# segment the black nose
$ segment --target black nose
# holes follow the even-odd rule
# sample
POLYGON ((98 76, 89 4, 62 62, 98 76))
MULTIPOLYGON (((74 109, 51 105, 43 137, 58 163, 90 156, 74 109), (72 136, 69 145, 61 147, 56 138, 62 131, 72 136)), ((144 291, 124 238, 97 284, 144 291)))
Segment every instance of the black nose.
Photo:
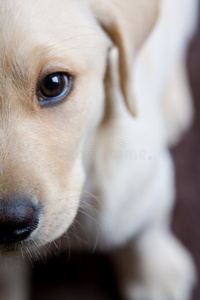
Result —
POLYGON ((0 204, 0 243, 10 243, 19 242, 26 239, 37 227, 38 223, 38 207, 32 204, 30 200, 24 200, 6 201, 1 201, 0 204))

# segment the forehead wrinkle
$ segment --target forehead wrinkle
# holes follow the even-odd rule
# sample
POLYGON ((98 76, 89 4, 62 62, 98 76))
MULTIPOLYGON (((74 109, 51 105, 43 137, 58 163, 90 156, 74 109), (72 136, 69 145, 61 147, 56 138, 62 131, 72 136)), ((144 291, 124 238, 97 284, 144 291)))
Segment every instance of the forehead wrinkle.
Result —
POLYGON ((63 41, 66 39, 76 39, 85 35, 98 35, 99 32, 96 20, 90 11, 86 4, 88 2, 81 0, 60 0, 60 5, 55 5, 54 0, 48 0, 49 4, 48 7, 46 1, 34 0, 25 1, 20 0, 16 1, 12 0, 0 0, 0 26, 1 30, 0 35, 0 52, 5 49, 6 52, 11 47, 15 48, 20 44, 26 42, 30 42, 31 36, 40 43, 46 42, 47 46, 52 38, 56 43, 59 39, 63 41))
POLYGON ((15 40, 21 37, 21 42, 32 34, 37 38, 41 35, 45 37, 50 31, 52 35, 59 35, 63 37, 68 31, 76 29, 80 32, 81 28, 92 28, 95 22, 93 17, 86 8, 87 6, 85 1, 81 0, 60 0, 60 5, 55 5, 54 0, 49 0, 48 7, 46 1, 34 0, 25 1, 20 0, 16 1, 12 0, 0 0, 0 17, 1 39, 5 42, 1 43, 0 48, 5 46, 7 41, 10 40, 11 46, 15 40), (86 14, 83 13, 87 10, 86 14))

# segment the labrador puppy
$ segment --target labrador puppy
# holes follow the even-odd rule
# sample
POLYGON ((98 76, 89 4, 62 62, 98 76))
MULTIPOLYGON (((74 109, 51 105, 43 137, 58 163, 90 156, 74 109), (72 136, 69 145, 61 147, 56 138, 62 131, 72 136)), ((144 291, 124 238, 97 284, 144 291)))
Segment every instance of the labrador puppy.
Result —
MULTIPOLYGON (((39 256, 42 248, 64 235, 72 224, 81 224, 80 236, 87 232, 89 245, 96 245, 97 249, 112 250, 118 276, 120 291, 125 300, 188 300, 195 280, 195 269, 190 255, 170 231, 170 218, 175 196, 173 165, 168 146, 177 142, 192 121, 192 108, 185 68, 185 56, 188 42, 194 31, 197 11, 197 0, 61 0, 57 2, 50 0, 0 0, 0 199, 0 247, 2 255, 0 273, 1 283, 0 300, 28 300, 26 256, 39 256), (23 259, 12 257, 13 252, 19 254, 23 259)), ((63 238, 62 245, 68 242, 63 238)))

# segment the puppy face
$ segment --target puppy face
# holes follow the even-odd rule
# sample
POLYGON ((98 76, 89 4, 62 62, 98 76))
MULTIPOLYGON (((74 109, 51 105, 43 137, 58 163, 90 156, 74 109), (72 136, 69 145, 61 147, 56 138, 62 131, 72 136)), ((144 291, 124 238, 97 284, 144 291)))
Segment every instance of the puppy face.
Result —
POLYGON ((81 149, 87 134, 91 133, 101 118, 104 91, 103 80, 106 67, 106 60, 109 42, 105 35, 82 1, 59 1, 58 6, 53 0, 43 1, 29 1, 26 5, 23 0, 15 1, 0 1, 0 25, 1 29, 0 40, 0 149, 0 198, 5 207, 8 203, 15 203, 23 198, 23 203, 27 200, 37 212, 37 227, 26 240, 15 244, 15 248, 29 246, 34 243, 40 245, 51 241, 64 233, 75 217, 79 202, 84 177, 81 159, 81 149))
MULTIPOLYGON (((119 70, 121 91, 128 108, 132 111, 131 72, 132 63, 137 50, 152 28, 157 11, 158 0, 152 0, 150 5, 148 0, 126 0, 125 4, 118 0, 61 0, 56 5, 54 0, 45 1, 31 0, 26 3, 22 0, 15 1, 0 0, 0 122, 0 249, 16 249, 42 245, 55 239, 64 233, 73 221, 77 211, 84 178, 82 163, 82 151, 87 147, 103 117, 104 111, 104 98, 109 99, 104 94, 104 81, 107 68, 108 52, 114 43, 119 49, 119 70), (140 15, 145 17, 145 24, 141 20, 140 15)), ((110 91, 109 97, 115 94, 110 91)))

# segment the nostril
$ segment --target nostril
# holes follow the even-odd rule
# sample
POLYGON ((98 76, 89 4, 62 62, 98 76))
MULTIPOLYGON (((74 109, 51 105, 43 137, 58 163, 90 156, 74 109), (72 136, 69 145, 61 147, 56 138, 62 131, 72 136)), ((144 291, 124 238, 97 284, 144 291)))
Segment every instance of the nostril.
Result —
POLYGON ((29 201, 23 200, 18 201, 8 202, 7 203, 3 202, 0 203, 0 243, 8 243, 17 242, 21 241, 25 239, 37 228, 38 222, 38 208, 29 201))

